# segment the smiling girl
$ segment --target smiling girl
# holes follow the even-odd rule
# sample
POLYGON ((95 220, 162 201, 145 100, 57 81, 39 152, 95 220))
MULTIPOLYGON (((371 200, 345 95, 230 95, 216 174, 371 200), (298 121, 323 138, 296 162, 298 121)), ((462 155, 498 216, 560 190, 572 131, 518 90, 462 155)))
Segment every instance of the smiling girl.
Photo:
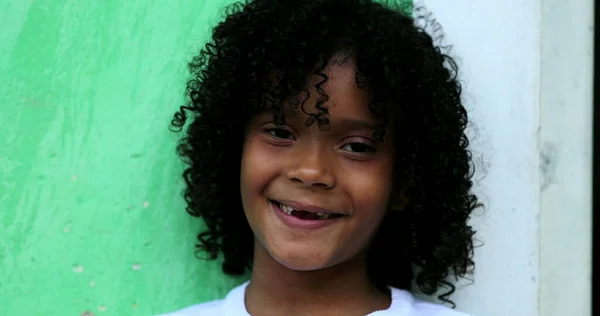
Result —
POLYGON ((478 201, 471 191, 473 169, 465 129, 468 122, 455 64, 413 18, 397 8, 368 0, 255 0, 230 6, 225 19, 214 29, 212 39, 190 64, 192 76, 187 85, 189 100, 175 115, 171 125, 178 130, 189 124, 177 150, 189 166, 185 171, 187 212, 204 220, 207 228, 198 235, 198 248, 214 259, 222 255, 224 273, 237 276, 251 270, 251 280, 232 290, 224 299, 188 307, 170 315, 266 315, 364 315, 449 316, 466 315, 441 305, 423 302, 412 296, 413 285, 426 294, 443 293, 438 297, 447 304, 454 287, 450 281, 472 272, 473 231, 467 222, 478 201))

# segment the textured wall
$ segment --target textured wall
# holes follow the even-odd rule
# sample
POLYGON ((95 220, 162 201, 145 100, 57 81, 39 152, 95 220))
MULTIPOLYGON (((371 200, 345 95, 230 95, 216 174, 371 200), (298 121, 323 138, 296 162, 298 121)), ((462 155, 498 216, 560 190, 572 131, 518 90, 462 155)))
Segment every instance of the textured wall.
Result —
POLYGON ((98 315, 149 315, 217 297, 226 292, 236 281, 221 277, 214 263, 204 263, 193 258, 194 236, 201 222, 190 218, 183 209, 180 174, 181 165, 174 153, 175 137, 167 129, 171 115, 182 100, 187 61, 206 38, 209 26, 218 20, 224 0, 198 1, 95 1, 41 0, 37 1, 0 1, 0 8, 0 117, 0 315, 81 315, 88 311, 98 315))

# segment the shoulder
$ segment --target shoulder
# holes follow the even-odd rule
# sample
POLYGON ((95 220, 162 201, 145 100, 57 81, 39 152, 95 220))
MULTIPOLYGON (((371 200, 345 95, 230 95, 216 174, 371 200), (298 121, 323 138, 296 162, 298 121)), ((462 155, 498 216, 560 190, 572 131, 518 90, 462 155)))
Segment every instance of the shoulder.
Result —
POLYGON ((215 316, 236 315, 244 316, 248 315, 245 308, 244 299, 245 288, 247 287, 248 282, 245 282, 230 291, 224 299, 212 301, 191 306, 185 308, 171 313, 160 315, 158 316, 215 316))
POLYGON ((372 316, 390 316, 395 315, 418 316, 473 316, 442 305, 428 302, 416 298, 408 291, 392 288, 392 304, 388 310, 373 313, 372 316))

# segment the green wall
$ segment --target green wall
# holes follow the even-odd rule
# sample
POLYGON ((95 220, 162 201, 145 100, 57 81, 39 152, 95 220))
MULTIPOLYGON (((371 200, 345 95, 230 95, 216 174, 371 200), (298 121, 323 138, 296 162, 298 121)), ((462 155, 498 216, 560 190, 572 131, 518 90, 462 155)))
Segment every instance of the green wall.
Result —
POLYGON ((180 176, 182 165, 173 152, 177 135, 168 132, 168 123, 176 107, 182 103, 187 62, 207 38, 211 26, 218 21, 228 0, 132 1, 86 1, 60 0, 14 1, 0 1, 1 27, 0 40, 0 315, 152 315, 222 296, 233 286, 244 280, 222 277, 217 263, 199 261, 193 257, 194 240, 202 222, 186 215, 180 192, 183 186, 180 176))
POLYGON ((171 114, 182 103, 187 61, 207 38, 210 26, 218 21, 226 0, 148 1, 72 1, 66 0, 8 1, 0 3, 0 18, 3 22, 0 43, 0 315, 81 315, 88 311, 98 315, 149 315, 219 297, 237 282, 221 276, 216 263, 205 263, 193 258, 194 235, 199 229, 200 221, 191 219, 185 212, 181 194, 180 163, 174 152, 176 136, 167 130, 171 114))

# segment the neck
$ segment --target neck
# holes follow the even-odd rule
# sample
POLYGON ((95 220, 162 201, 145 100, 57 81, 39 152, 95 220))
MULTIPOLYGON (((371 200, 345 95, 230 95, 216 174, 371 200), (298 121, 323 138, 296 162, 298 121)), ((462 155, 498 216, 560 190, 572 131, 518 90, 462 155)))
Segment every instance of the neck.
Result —
POLYGON ((374 311, 388 308, 390 304, 389 295, 378 290, 368 277, 366 265, 366 253, 362 253, 343 263, 323 269, 314 271, 297 271, 289 269, 273 259, 259 243, 255 242, 254 260, 250 283, 247 288, 245 299, 247 309, 251 315, 279 315, 292 314, 296 315, 309 314, 314 315, 315 311, 320 315, 337 315, 349 310, 351 315, 359 311, 364 315, 374 311))

